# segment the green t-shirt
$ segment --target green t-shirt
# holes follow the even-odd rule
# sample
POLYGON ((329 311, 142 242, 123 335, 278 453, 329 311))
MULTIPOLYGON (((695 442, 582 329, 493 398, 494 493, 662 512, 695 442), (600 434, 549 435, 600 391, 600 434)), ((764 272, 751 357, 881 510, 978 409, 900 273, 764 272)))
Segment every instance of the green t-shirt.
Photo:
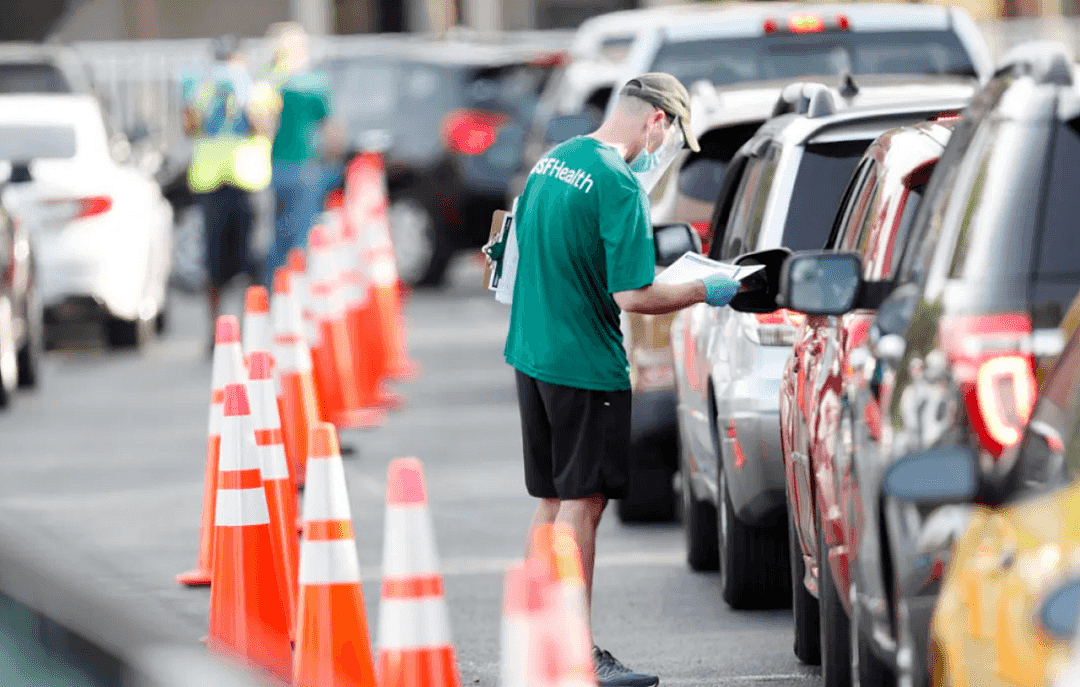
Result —
POLYGON ((519 257, 513 293, 509 331, 505 348, 506 361, 521 372, 548 383, 590 390, 613 391, 630 389, 629 370, 620 327, 620 311, 611 294, 651 285, 655 270, 655 256, 647 197, 627 165, 613 148, 589 137, 576 137, 552 149, 532 170, 517 204, 515 222, 519 257))
POLYGON ((281 84, 281 110, 279 126, 272 148, 272 159, 276 161, 302 162, 316 159, 319 155, 318 144, 319 123, 331 113, 329 86, 326 80, 315 74, 302 74, 290 77, 281 84))

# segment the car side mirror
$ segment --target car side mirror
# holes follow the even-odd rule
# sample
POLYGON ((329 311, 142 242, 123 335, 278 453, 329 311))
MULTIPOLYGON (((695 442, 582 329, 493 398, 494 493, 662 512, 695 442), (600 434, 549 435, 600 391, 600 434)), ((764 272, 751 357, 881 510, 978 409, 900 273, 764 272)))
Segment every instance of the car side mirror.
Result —
POLYGON ((1080 619, 1080 579, 1072 579, 1059 587, 1047 597, 1040 608, 1038 616, 1040 625, 1050 636, 1058 640, 1067 640, 1076 636, 1080 619))
POLYGON ((975 456, 969 449, 962 447, 941 447, 914 453, 894 463, 886 470, 881 483, 882 496, 890 497, 900 501, 929 506, 964 503, 973 501, 978 492, 979 483, 975 456))
POLYGON ((733 263, 740 266, 764 265, 765 269, 747 278, 747 282, 756 287, 749 291, 736 294, 729 303, 729 307, 739 312, 758 313, 768 313, 776 311, 780 307, 776 301, 779 293, 782 268, 786 261, 793 253, 787 248, 777 248, 744 254, 736 258, 733 263))
POLYGON ((579 135, 584 135, 590 133, 596 129, 598 124, 594 117, 584 114, 572 114, 552 117, 548 122, 545 132, 545 141, 549 144, 561 143, 579 135))
POLYGON ((653 233, 656 261, 657 266, 664 267, 669 266, 688 252, 701 253, 701 238, 689 224, 683 223, 672 224, 654 225, 653 233))
POLYGON ((826 251, 806 251, 795 254, 785 262, 780 279, 780 291, 776 302, 783 307, 812 315, 843 315, 855 308, 862 284, 862 264, 857 254, 826 251))

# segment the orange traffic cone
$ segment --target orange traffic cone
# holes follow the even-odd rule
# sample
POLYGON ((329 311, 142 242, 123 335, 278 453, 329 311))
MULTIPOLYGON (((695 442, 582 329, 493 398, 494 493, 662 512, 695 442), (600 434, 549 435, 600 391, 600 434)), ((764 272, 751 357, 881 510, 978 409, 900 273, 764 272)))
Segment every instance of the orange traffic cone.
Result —
POLYGON ((268 352, 256 350, 249 353, 250 362, 248 386, 253 419, 254 433, 270 516, 271 526, 278 554, 283 562, 288 591, 288 613, 290 633, 295 629, 295 618, 299 543, 296 535, 297 499, 296 490, 284 449, 279 412, 272 377, 272 361, 268 352))
POLYGON ((530 614, 530 607, 539 605, 536 599, 542 590, 541 583, 545 581, 534 574, 530 577, 526 561, 519 561, 510 567, 505 578, 503 609, 500 642, 500 687, 525 687, 529 684, 526 670, 529 644, 530 614))
POLYGON ((372 687, 376 684, 345 477, 335 428, 330 423, 320 423, 312 428, 308 472, 308 481, 303 508, 305 527, 301 548, 300 587, 296 652, 294 663, 294 684, 298 687, 372 687))
POLYGON ((215 333, 215 345, 212 364, 212 387, 210 401, 202 515, 201 519, 197 565, 193 570, 176 576, 177 582, 187 586, 205 586, 211 583, 213 567, 214 520, 219 458, 221 441, 220 435, 224 400, 224 389, 226 384, 242 381, 244 375, 241 348, 240 328, 237 317, 225 314, 217 319, 215 333))
POLYGON ((303 333, 303 325, 295 282, 299 279, 297 273, 285 268, 278 268, 274 275, 274 297, 271 305, 273 324, 272 347, 280 390, 279 403, 283 436, 287 457, 292 467, 295 481, 298 486, 304 485, 308 442, 308 428, 320 420, 319 402, 314 379, 311 353, 303 333))
POLYGON ((347 171, 347 189, 354 189, 363 199, 363 229, 366 261, 372 281, 372 298, 376 327, 380 342, 383 376, 409 380, 418 374, 418 366, 408 358, 405 347, 399 283, 390 229, 388 212, 389 204, 384 163, 380 154, 364 153, 355 158, 347 171))
POLYGON ((536 678, 529 682, 562 687, 593 687, 597 684, 592 658, 591 639, 580 554, 574 535, 567 525, 561 524, 541 525, 534 529, 530 562, 548 582, 545 586, 543 608, 531 614, 529 653, 530 674, 536 678))
POLYGON ((208 648, 260 669, 285 682, 291 677, 291 644, 289 636, 287 586, 282 557, 276 556, 269 511, 251 423, 249 402, 244 384, 228 384, 225 390, 225 415, 222 426, 222 440, 215 521, 215 547, 213 581, 210 598, 208 648))
POLYGON ((379 618, 379 679, 381 687, 459 687, 460 683, 450 634, 449 619, 438 562, 421 463, 416 458, 399 458, 391 462, 389 470, 383 556, 383 579, 379 618))
POLYGON ((300 248, 292 248, 287 254, 287 266, 294 276, 293 283, 293 290, 300 309, 303 326, 303 332, 309 348, 313 351, 319 343, 320 336, 307 287, 308 283, 307 258, 305 251, 300 248))
POLYGON ((242 340, 245 366, 250 366, 250 353, 257 350, 270 351, 271 339, 271 329, 269 295, 266 288, 262 286, 249 286, 245 293, 245 307, 242 328, 242 340))
POLYGON ((343 428, 367 428, 381 425, 385 419, 381 410, 363 406, 355 382, 350 342, 345 317, 345 311, 339 287, 339 271, 336 264, 332 239, 327 229, 321 225, 315 225, 309 235, 311 254, 307 284, 309 296, 318 325, 319 343, 313 349, 314 367, 318 390, 322 393, 322 400, 333 424, 343 428))

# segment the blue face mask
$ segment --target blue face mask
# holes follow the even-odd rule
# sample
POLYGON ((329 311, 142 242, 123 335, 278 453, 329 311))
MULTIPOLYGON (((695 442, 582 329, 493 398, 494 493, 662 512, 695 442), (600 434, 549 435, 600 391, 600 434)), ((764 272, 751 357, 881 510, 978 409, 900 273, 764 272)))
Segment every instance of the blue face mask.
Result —
POLYGON ((655 169, 659 163, 657 153, 650 153, 643 149, 629 164, 631 171, 637 174, 645 174, 655 169))

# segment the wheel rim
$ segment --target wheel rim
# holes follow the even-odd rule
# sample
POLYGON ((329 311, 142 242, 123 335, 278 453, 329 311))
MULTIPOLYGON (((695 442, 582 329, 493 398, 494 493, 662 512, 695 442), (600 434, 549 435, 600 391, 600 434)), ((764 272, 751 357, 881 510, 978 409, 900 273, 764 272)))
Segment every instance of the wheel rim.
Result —
POLYGON ((728 563, 726 553, 726 544, 728 540, 730 523, 728 517, 726 478, 725 472, 721 465, 718 477, 719 505, 718 509, 719 559, 719 570, 721 587, 726 588, 728 574, 728 563))
POLYGON ((433 234, 433 221, 431 216, 423 206, 411 199, 403 199, 394 202, 389 209, 389 217, 393 239, 394 252, 399 274, 405 281, 415 283, 422 278, 434 255, 433 234))
POLYGON ((17 381, 18 366, 14 338, 13 314, 10 301, 5 298, 0 301, 0 383, 9 394, 14 391, 17 381))

